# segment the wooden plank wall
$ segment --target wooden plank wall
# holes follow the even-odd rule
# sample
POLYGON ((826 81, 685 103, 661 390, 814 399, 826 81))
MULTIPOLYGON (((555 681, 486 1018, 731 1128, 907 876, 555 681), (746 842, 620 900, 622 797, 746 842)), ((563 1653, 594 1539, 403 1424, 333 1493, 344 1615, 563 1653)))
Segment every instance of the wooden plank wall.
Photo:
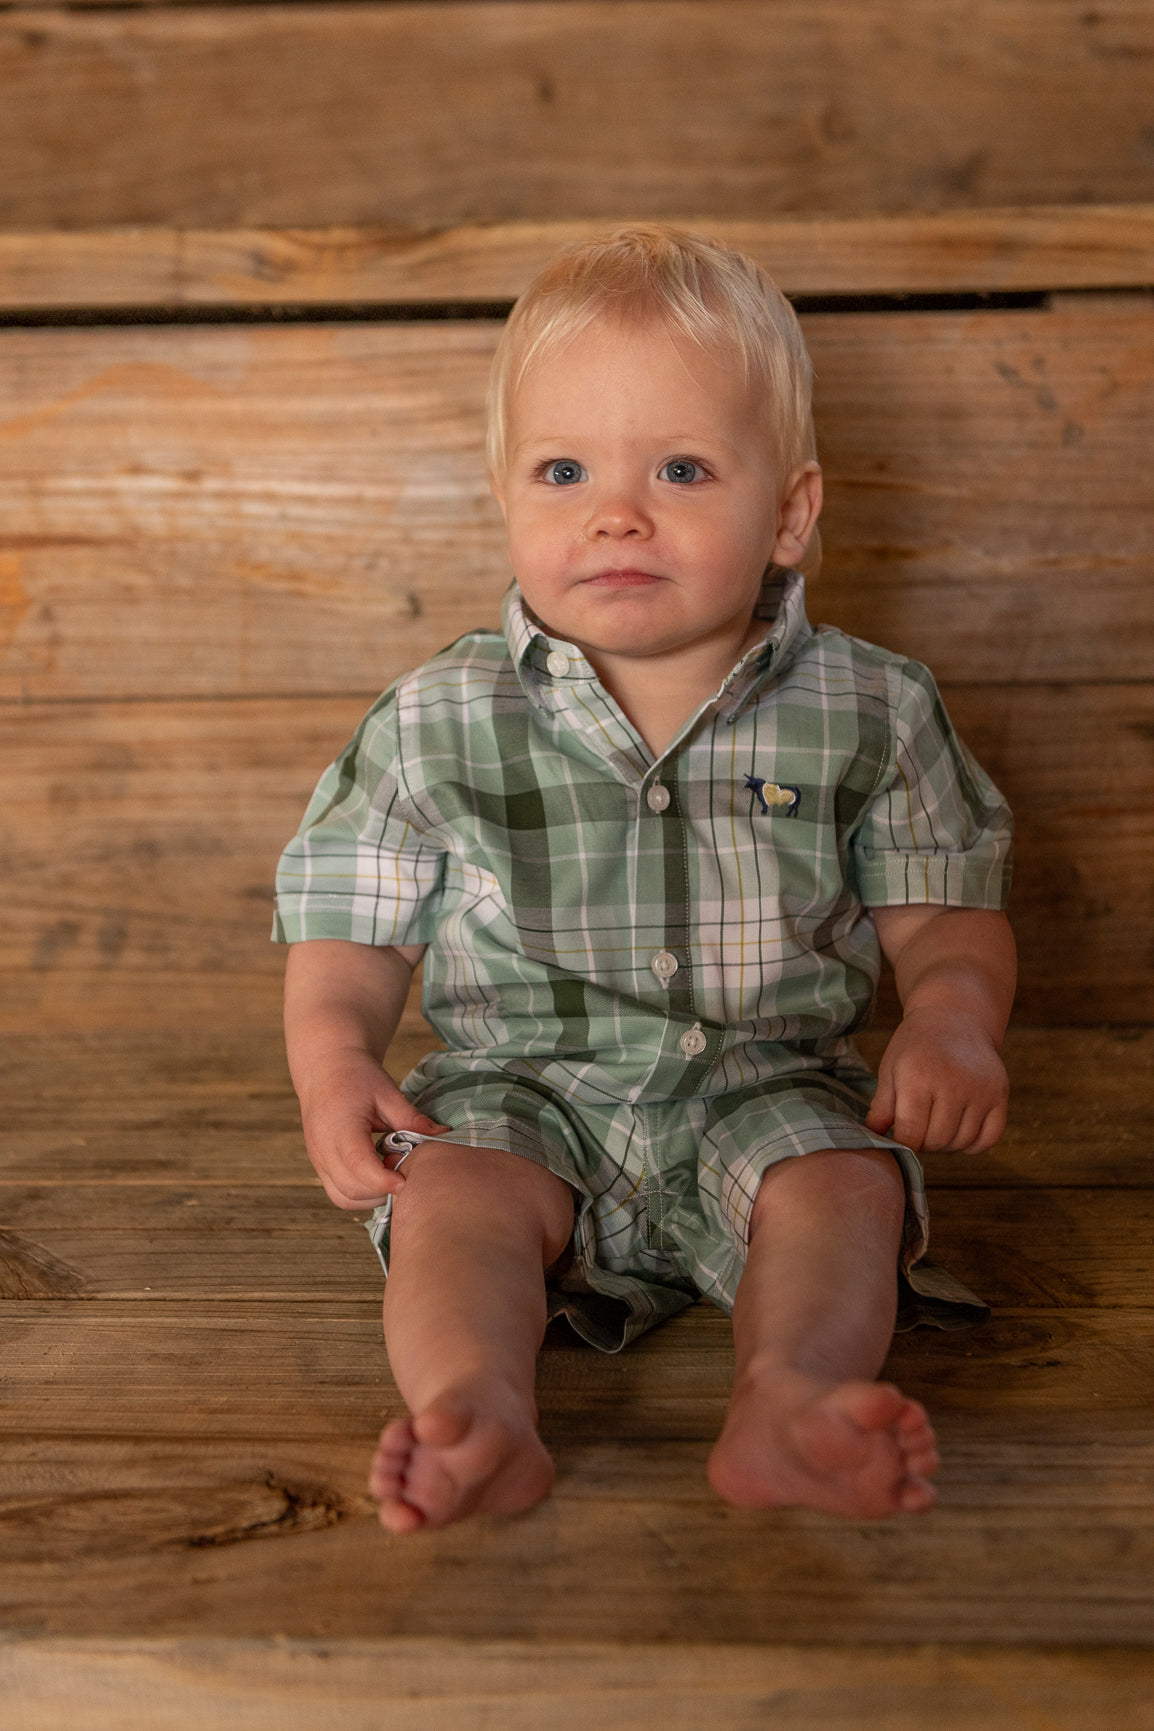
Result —
POLYGON ((1141 0, 778 0, 502 0, 480 4, 269 5, 14 7, 0 21, 2 226, 75 228, 125 222, 188 226, 396 223, 405 225, 631 215, 741 217, 783 212, 846 214, 1003 205, 1144 201, 1151 195, 1148 78, 1154 17, 1141 0))
MULTIPOLYGON (((1151 860, 1154 169, 1148 130, 1154 14, 1141 0, 685 0, 468 4, 0 7, 0 966, 0 1729, 11 1731, 183 1731, 184 1726, 408 1731, 738 1729, 1153 1731, 1150 1261, 1151 860), (926 1521, 879 1527, 722 1509, 701 1479, 730 1369, 725 1319, 700 1307, 614 1361, 552 1336, 541 1361, 542 1422, 560 1467, 557 1497, 526 1519, 386 1541, 362 1492, 367 1447, 396 1400, 379 1345, 379 1276, 357 1226, 326 1205, 306 1165, 277 1033, 280 957, 267 942, 271 868, 318 771, 386 679, 495 609, 507 575, 480 459, 480 400, 501 310, 558 243, 611 219, 682 218, 755 251, 800 300, 818 371, 818 424, 830 495, 814 613, 929 660, 966 735, 1016 804, 1022 845, 1015 900, 1024 982, 1009 1049, 1016 1109, 997 1150, 931 1171, 937 1253, 996 1307, 981 1335, 902 1337, 891 1370, 940 1416, 947 1462, 941 1507, 926 1521)), ((428 1039, 414 1009, 401 1042, 401 1065, 428 1039)))

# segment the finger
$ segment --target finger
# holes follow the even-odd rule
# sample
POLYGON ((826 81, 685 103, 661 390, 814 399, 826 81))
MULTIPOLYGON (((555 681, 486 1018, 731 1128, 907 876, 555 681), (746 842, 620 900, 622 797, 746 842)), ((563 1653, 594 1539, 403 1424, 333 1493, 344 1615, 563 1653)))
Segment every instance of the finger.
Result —
POLYGON ((416 1108, 388 1077, 383 1077, 381 1093, 375 1103, 380 1114, 383 1128, 410 1131, 420 1134, 435 1135, 444 1133, 449 1127, 438 1122, 416 1108))
POLYGON ((440 1123, 424 1114, 417 1113, 413 1117, 412 1123, 404 1125, 397 1124, 393 1127, 409 1129, 417 1133, 429 1135, 440 1135, 449 1131, 450 1127, 440 1123))
POLYGON ((932 1109, 932 1097, 923 1091, 907 1091, 898 1096, 891 1133, 896 1140, 915 1151, 924 1148, 932 1109))
POLYGON ((985 1116, 982 1106, 966 1106, 961 1113, 954 1137, 946 1151, 960 1153, 971 1153, 976 1152, 985 1116))
POLYGON ((388 1196, 397 1194, 406 1182, 404 1173, 391 1170, 385 1166, 372 1138, 366 1133, 335 1149, 331 1158, 318 1168, 327 1192, 338 1206, 355 1209, 378 1205, 388 1196))
POLYGON ((928 1152, 943 1152, 953 1150, 959 1146, 959 1131, 964 1109, 951 1095, 933 1097, 924 1136, 923 1147, 928 1152))
POLYGON ((887 1072, 879 1075, 877 1089, 865 1122, 867 1128, 879 1133, 884 1133, 893 1123, 895 1100, 895 1091, 891 1075, 887 1072))
POLYGON ((986 1113, 976 1137, 966 1152, 975 1153, 984 1153, 996 1144, 1003 1134, 1006 1126, 1006 1108, 1000 1104, 986 1113))
POLYGON ((380 1206, 390 1196, 396 1194, 405 1182, 403 1174, 390 1172, 381 1166, 376 1186, 373 1190, 362 1192, 359 1186, 349 1185, 346 1181, 322 1174, 321 1182, 328 1198, 337 1207, 346 1211, 362 1211, 380 1206))

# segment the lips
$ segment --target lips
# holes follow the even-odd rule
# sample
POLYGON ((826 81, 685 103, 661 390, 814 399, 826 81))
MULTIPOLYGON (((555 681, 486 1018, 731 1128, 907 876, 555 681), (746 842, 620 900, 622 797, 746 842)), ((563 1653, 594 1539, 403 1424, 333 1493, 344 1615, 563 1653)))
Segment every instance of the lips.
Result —
POLYGON ((656 574, 632 568, 602 570, 583 580, 585 583, 609 587, 640 587, 662 582, 662 578, 656 574))

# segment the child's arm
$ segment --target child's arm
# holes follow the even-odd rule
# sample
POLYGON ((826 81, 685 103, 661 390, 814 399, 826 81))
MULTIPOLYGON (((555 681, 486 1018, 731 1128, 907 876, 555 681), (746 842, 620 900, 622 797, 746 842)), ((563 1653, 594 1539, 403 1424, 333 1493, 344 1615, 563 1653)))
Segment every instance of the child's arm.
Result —
POLYGON ((1013 998, 1016 975, 1016 951, 1006 915, 982 910, 896 905, 873 910, 882 950, 893 966, 904 1015, 879 1065, 879 1085, 866 1125, 914 1149, 979 1153, 993 1145, 1004 1130, 1009 1083, 999 1053, 1013 998))
POLYGON ((381 948, 340 940, 312 940, 292 945, 286 967, 285 1030, 290 1071, 300 1103, 307 1150, 328 1195, 337 1206, 352 1210, 374 1205, 401 1188, 404 1176, 385 1169, 375 1151, 374 1136, 393 1128, 433 1134, 444 1127, 415 1111, 380 1065, 401 1016, 414 969, 423 952, 423 946, 381 948))

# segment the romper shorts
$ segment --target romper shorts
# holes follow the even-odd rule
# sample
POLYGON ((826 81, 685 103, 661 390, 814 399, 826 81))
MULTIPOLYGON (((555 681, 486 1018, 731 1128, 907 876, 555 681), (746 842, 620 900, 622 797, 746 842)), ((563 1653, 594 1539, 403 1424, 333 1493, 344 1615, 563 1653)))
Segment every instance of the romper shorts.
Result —
MULTIPOLYGON (((906 1190, 906 1217, 900 1261, 899 1329, 927 1322, 951 1330, 986 1321, 989 1308, 945 1271, 924 1261, 929 1224, 922 1168, 913 1151, 863 1127, 875 1078, 868 1072, 803 1072, 710 1098, 643 1104, 585 1103, 539 1079, 509 1072, 464 1070, 449 1052, 432 1053, 401 1085, 416 1107, 450 1129, 438 1137, 401 1134, 393 1147, 435 1140, 509 1151, 534 1161, 565 1181, 575 1193, 575 1224, 570 1253, 550 1282, 549 1317, 565 1316, 578 1335, 604 1352, 616 1352, 652 1327, 704 1296, 730 1314, 748 1250, 751 1211, 762 1175, 773 1163, 826 1148, 890 1150, 899 1164, 906 1190)), ((366 1226, 386 1274, 392 1198, 376 1209, 366 1226)))

